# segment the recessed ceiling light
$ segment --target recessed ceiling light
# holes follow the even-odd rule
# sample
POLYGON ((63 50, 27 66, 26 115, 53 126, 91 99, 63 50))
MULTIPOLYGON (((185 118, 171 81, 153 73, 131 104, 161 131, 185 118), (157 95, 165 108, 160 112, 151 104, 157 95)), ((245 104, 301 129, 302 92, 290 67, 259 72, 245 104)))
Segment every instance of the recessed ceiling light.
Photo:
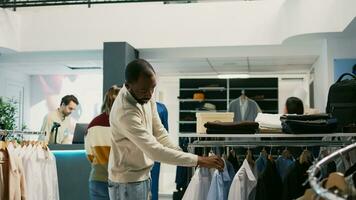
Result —
POLYGON ((220 79, 226 79, 241 78, 248 78, 251 76, 248 74, 219 74, 218 77, 220 79))

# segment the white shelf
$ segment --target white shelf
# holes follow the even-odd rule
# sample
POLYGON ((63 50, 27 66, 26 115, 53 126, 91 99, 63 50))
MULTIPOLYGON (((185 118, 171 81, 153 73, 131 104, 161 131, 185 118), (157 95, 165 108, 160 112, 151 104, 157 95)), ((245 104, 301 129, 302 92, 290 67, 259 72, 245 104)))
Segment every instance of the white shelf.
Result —
MULTIPOLYGON (((278 99, 276 98, 271 98, 257 99, 250 98, 251 100, 258 101, 278 101, 278 99)), ((234 100, 236 99, 231 99, 229 100, 230 102, 234 100)))
POLYGON ((230 90, 278 90, 278 87, 249 87, 251 88, 247 87, 243 88, 244 87, 231 87, 230 90))
POLYGON ((187 133, 180 133, 179 132, 178 137, 185 137, 206 138, 292 138, 313 137, 323 137, 327 136, 334 137, 356 137, 356 133, 335 133, 329 134, 331 133, 317 134, 272 134, 274 133, 269 134, 265 133, 261 134, 207 134, 187 133))
POLYGON ((196 124, 196 121, 179 121, 180 124, 196 124))
POLYGON ((200 87, 196 88, 181 88, 180 91, 226 91, 226 88, 224 87, 200 87))
POLYGON ((202 112, 209 112, 207 113, 212 112, 227 112, 227 110, 214 110, 210 111, 200 110, 180 110, 180 112, 187 112, 191 113, 202 112))
POLYGON ((206 99, 202 100, 190 99, 179 99, 180 102, 216 102, 227 101, 227 99, 206 99))

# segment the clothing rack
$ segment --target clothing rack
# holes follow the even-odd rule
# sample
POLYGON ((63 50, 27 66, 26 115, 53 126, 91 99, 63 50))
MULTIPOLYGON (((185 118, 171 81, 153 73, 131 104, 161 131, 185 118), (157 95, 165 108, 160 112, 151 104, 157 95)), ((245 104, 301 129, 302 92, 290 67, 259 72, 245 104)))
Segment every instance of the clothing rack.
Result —
POLYGON ((2 139, 6 138, 10 136, 15 137, 11 139, 14 139, 19 141, 23 141, 25 137, 23 136, 26 136, 26 140, 33 141, 40 141, 44 140, 45 136, 46 136, 46 132, 42 131, 29 131, 11 130, 0 130, 0 135, 2 139), (34 137, 34 136, 38 136, 39 137, 34 137))
POLYGON ((343 200, 343 198, 338 196, 334 194, 328 190, 322 187, 320 183, 319 184, 319 180, 316 176, 321 170, 322 166, 324 166, 331 161, 338 157, 343 157, 346 153, 356 149, 356 143, 353 143, 349 145, 332 153, 313 165, 311 167, 308 172, 309 176, 309 182, 311 186, 311 187, 318 196, 324 199, 331 200, 343 200))
POLYGON ((268 140, 264 141, 195 141, 189 144, 188 143, 188 148, 203 147, 246 147, 259 146, 280 147, 308 147, 312 146, 329 147, 336 147, 345 146, 353 143, 353 141, 349 140, 329 141, 327 142, 319 140, 268 140))
POLYGON ((0 135, 5 136, 7 136, 9 134, 21 134, 36 135, 46 135, 46 132, 44 131, 28 131, 12 130, 0 130, 0 135))

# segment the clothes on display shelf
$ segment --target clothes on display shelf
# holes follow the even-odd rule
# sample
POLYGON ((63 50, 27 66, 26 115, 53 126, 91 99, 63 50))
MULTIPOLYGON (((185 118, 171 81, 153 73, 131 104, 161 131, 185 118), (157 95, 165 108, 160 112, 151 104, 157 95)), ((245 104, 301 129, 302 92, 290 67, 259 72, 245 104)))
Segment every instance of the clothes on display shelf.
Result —
POLYGON ((336 131, 337 129, 338 123, 336 118, 332 118, 330 115, 326 114, 318 114, 314 115, 285 115, 281 116, 280 120, 282 121, 282 128, 283 132, 293 134, 304 134, 313 133, 311 134, 320 133, 332 133, 336 131))
POLYGON ((208 122, 203 125, 208 129, 206 130, 207 134, 253 134, 257 132, 258 128, 258 123, 254 122, 208 122))
POLYGON ((277 114, 272 114, 258 113, 256 118, 255 121, 255 122, 259 123, 259 128, 261 133, 266 132, 266 133, 277 132, 279 133, 282 132, 282 127, 280 117, 283 115, 277 114))
POLYGON ((253 100, 246 97, 246 96, 243 95, 238 98, 232 101, 229 106, 229 112, 234 112, 234 122, 249 121, 255 121, 255 119, 257 116, 257 114, 261 112, 261 110, 257 103, 253 100))
POLYGON ((35 142, 23 142, 22 146, 12 142, 6 142, 1 141, 0 160, 0 199, 23 200, 23 199, 30 200, 59 200, 59 193, 56 160, 52 153, 43 143, 35 142))

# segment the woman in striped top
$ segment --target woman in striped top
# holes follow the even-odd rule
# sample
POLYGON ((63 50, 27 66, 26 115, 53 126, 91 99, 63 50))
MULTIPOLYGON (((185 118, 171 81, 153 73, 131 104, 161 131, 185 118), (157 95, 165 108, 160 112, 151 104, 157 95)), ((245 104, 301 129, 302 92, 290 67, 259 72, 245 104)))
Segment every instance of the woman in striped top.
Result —
POLYGON ((111 132, 109 120, 109 114, 114 101, 120 89, 118 86, 114 85, 106 92, 104 100, 102 107, 102 114, 94 118, 89 124, 85 138, 85 146, 87 157, 91 165, 91 170, 89 180, 89 195, 91 200, 109 200, 108 187, 108 173, 107 169, 111 143, 111 132))

